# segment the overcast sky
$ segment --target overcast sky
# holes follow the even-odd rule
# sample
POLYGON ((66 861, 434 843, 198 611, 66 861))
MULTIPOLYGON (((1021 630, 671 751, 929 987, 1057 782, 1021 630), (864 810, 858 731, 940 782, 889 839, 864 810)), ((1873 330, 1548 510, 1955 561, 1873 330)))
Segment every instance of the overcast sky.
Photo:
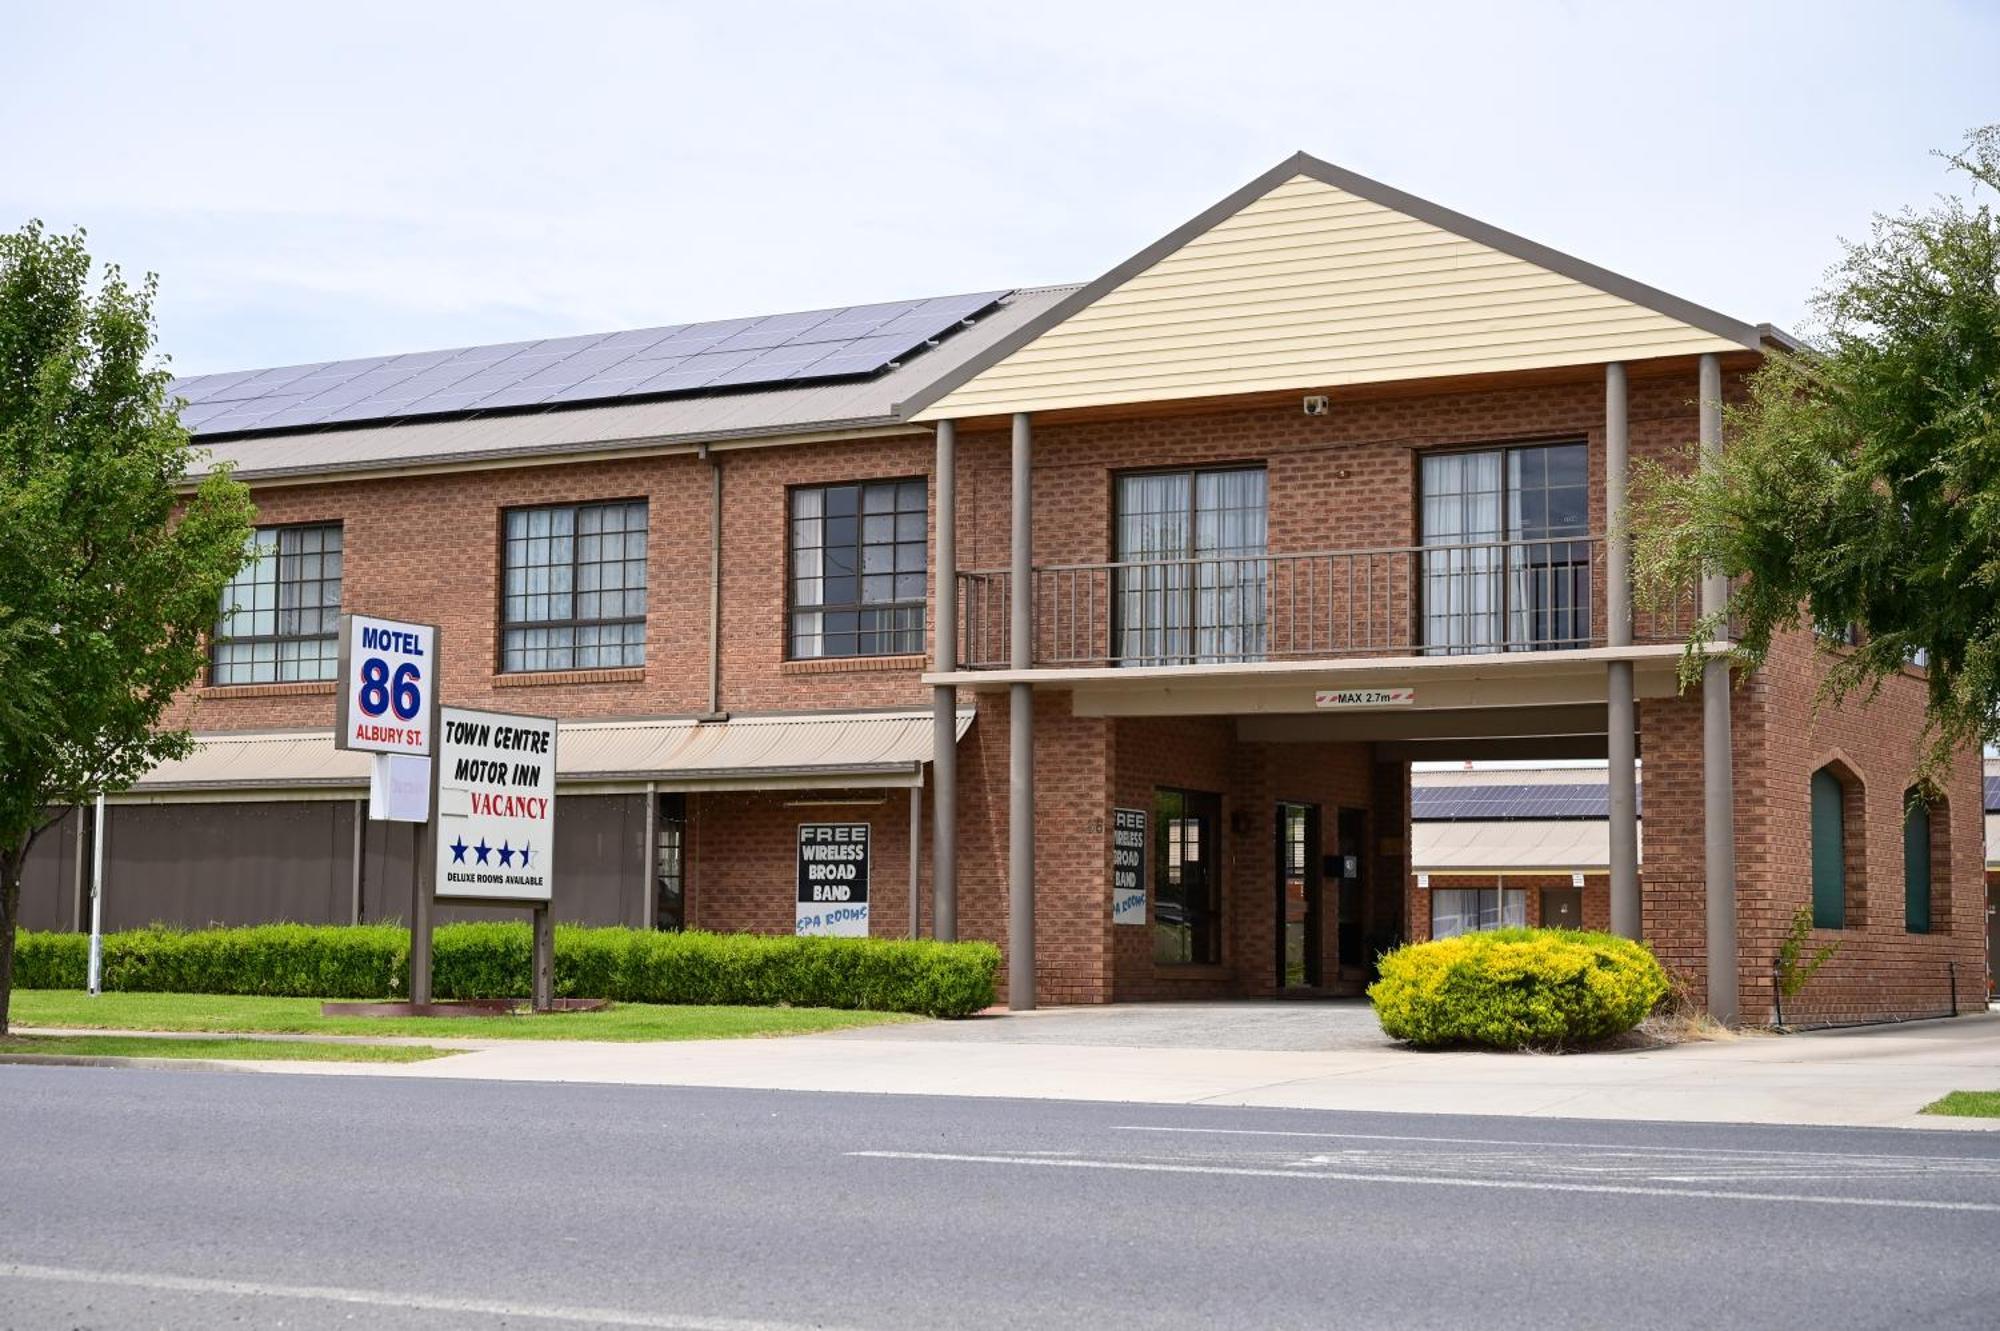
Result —
POLYGON ((86 225, 97 256, 161 274, 162 343, 187 373, 1092 278, 1298 148, 1746 320, 1796 324, 1841 235, 1862 233, 1871 211, 1924 201, 1949 184, 1930 152, 2000 114, 2000 4, 1279 4, 1243 0, 1029 3, 506 3, 236 5, 7 4, 0 21, 0 228, 39 216, 54 226, 86 225))

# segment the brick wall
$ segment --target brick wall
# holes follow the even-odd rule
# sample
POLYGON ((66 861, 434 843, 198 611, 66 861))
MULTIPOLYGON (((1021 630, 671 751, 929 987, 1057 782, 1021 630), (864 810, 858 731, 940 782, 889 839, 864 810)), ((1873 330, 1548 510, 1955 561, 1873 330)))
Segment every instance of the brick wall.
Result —
MULTIPOLYGON (((1544 889, 1571 890, 1574 886, 1571 874, 1463 873, 1430 872, 1428 876, 1429 888, 1417 887, 1414 873, 1410 877, 1408 937, 1415 942, 1431 938, 1431 892, 1448 889, 1524 890, 1528 927, 1554 923, 1543 916, 1542 895, 1544 889)), ((1609 929, 1609 875, 1601 871, 1585 872, 1581 895, 1583 929, 1604 931, 1609 929)))

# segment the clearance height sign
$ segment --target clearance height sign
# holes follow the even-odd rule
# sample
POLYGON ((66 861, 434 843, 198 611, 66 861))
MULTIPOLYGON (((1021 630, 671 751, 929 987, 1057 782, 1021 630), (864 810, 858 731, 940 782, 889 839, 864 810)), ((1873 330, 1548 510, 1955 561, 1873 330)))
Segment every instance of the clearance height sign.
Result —
POLYGON ((795 931, 798 935, 867 936, 869 932, 868 886, 869 882, 870 825, 865 823, 801 824, 798 829, 798 863, 795 931))
POLYGON ((554 719, 445 707, 440 710, 435 890, 438 897, 537 903, 551 900, 557 724, 554 719))

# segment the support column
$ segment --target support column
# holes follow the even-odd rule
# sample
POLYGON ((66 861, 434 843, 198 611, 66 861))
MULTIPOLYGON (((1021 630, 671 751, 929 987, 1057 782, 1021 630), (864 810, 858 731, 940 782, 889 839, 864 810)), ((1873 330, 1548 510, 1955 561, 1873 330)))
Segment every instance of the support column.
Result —
MULTIPOLYGON (((1643 926, 1638 870, 1636 751, 1636 709, 1632 661, 1624 660, 1607 664, 1607 745, 1611 932, 1625 938, 1641 939, 1643 926)), ((1615 362, 1606 365, 1606 569, 1607 645, 1621 649, 1632 645, 1629 537, 1626 531, 1629 447, 1628 385, 1625 365, 1615 362)))
MULTIPOLYGON (((957 689, 942 684, 933 690, 933 938, 954 942, 957 937, 956 884, 956 797, 957 689)), ((948 420, 936 424, 934 608, 932 670, 943 674, 956 670, 957 606, 955 520, 955 423, 948 420)))
MULTIPOLYGON (((1711 658, 1703 666, 1703 777, 1705 852, 1706 947, 1709 1013, 1717 1020, 1732 1025, 1739 1019, 1738 928, 1736 892, 1730 668, 1725 659, 1711 658)), ((1699 418, 1701 465, 1706 471, 1719 467, 1722 442, 1722 383, 1719 357, 1706 353, 1699 360, 1699 418)), ((1721 612, 1727 601, 1727 578, 1711 571, 1702 581, 1700 608, 1703 617, 1721 612)))
MULTIPOLYGON (((1033 689, 1029 683, 1010 684, 1009 861, 1009 1008, 1018 1012, 1035 1007, 1034 790, 1033 733, 1033 689)), ((1016 413, 1012 425, 1010 605, 1010 667, 1022 672, 1032 667, 1033 623, 1032 596, 1032 434, 1029 414, 1016 413)))
POLYGON ((909 937, 914 940, 921 937, 920 914, 920 864, 923 793, 920 784, 909 788, 909 812, 910 830, 908 854, 908 887, 909 937))

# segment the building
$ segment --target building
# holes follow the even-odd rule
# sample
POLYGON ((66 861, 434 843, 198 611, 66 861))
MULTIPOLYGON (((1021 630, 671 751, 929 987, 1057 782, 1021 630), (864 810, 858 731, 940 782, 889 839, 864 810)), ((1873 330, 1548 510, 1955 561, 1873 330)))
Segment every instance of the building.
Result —
MULTIPOLYGON (((1942 987, 1978 995, 1982 948, 1979 759, 1968 754, 1937 806, 1904 818, 1923 683, 1895 679, 1869 704, 1812 714, 1819 649, 1800 637, 1735 686, 1719 659, 1686 696, 1674 679, 1686 628, 1717 587, 1635 614, 1619 522, 1631 465, 1723 446, 1720 406, 1783 338, 1302 154, 1283 163, 1089 284, 204 377, 184 382, 189 427, 255 489, 261 558, 227 600, 209 677, 183 701, 203 747, 114 801, 109 921, 399 918, 411 902, 411 829, 362 818, 363 766, 330 745, 334 609, 438 623, 447 702, 560 716, 559 916, 655 927, 792 930, 799 826, 839 821, 871 826, 871 931, 990 938, 1004 945, 1012 1004, 1339 991, 1411 928, 1410 764, 1471 759, 1607 760, 1604 924, 1647 939, 1719 1014, 1765 1017, 1769 958, 1800 905, 1843 947, 1820 983, 1859 1011, 1886 1017, 1933 1010, 1942 987), (1636 762, 1647 766, 1648 873, 1639 888, 1636 762)), ((38 847, 27 921, 74 925, 82 845, 74 826, 38 847)))

